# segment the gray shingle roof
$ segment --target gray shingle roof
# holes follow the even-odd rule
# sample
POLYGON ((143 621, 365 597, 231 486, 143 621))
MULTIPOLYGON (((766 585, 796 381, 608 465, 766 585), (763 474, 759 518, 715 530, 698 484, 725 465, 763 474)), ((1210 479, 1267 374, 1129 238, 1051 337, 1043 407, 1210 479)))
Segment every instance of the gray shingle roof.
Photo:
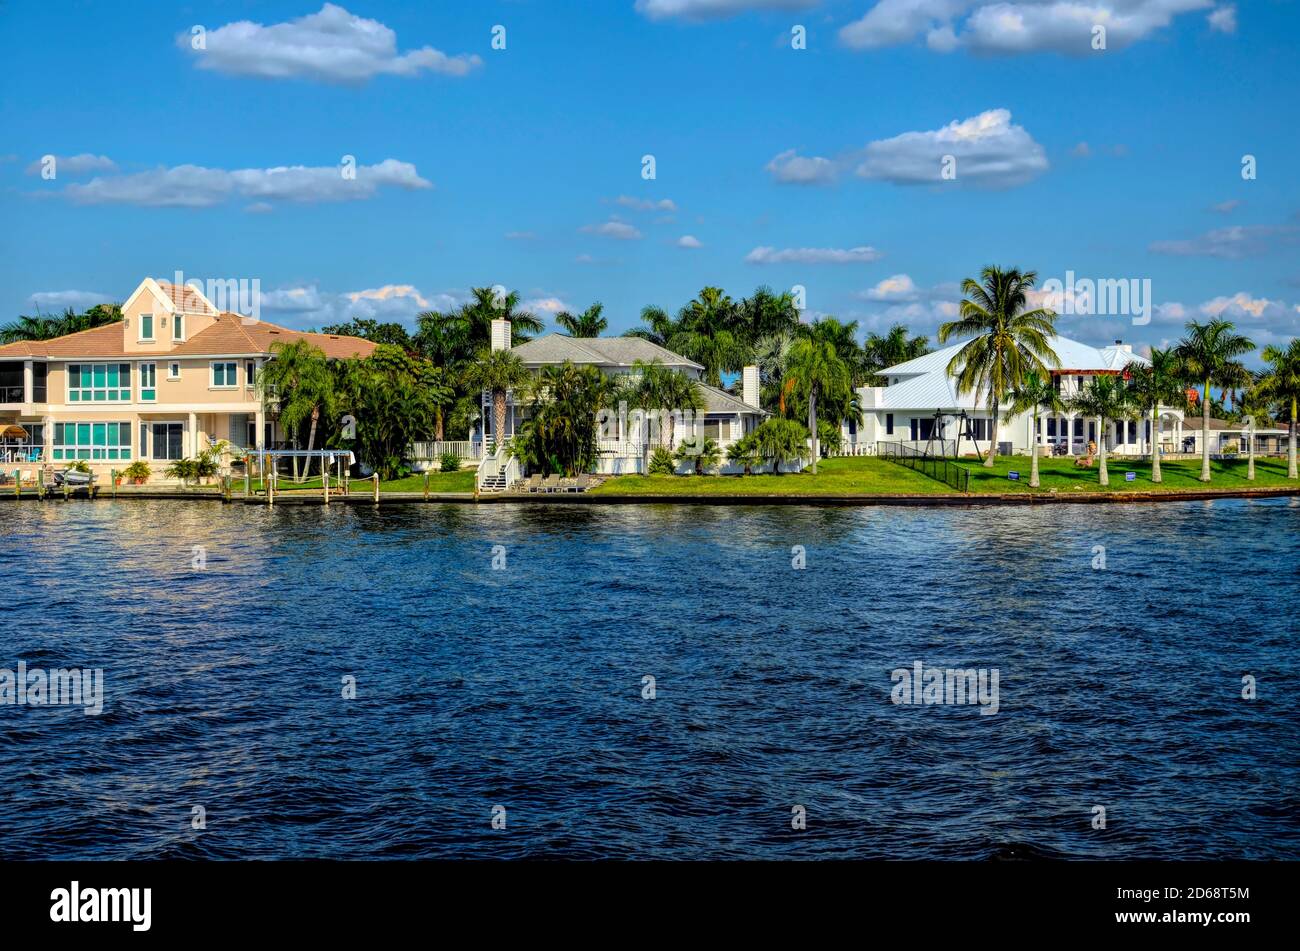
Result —
POLYGON ((749 405, 738 398, 720 389, 701 383, 697 382, 696 386, 704 395, 707 413, 754 413, 766 415, 761 408, 749 405))
POLYGON ((612 337, 572 338, 561 334, 551 333, 514 347, 513 351, 525 364, 541 364, 560 363, 567 359, 579 364, 592 364, 600 366, 630 367, 637 361, 651 362, 657 360, 668 367, 686 367, 703 371, 701 365, 652 342, 638 337, 612 337))

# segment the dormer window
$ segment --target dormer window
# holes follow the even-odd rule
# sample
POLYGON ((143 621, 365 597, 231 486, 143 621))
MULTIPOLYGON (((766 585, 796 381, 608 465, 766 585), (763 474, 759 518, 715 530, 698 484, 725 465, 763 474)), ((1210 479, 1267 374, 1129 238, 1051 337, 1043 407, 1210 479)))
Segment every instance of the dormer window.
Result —
POLYGON ((184 340, 183 323, 183 315, 177 314, 173 316, 172 329, 172 338, 175 342, 184 340))
POLYGON ((150 341, 154 341, 154 318, 152 314, 141 314, 138 319, 138 340, 142 342, 150 341))

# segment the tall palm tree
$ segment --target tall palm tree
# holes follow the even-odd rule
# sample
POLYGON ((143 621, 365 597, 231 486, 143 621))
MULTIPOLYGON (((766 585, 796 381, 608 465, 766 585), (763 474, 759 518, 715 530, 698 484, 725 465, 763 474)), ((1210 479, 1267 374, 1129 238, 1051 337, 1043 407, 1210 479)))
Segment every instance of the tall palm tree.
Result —
POLYGON ((1036 281, 1036 272, 986 267, 981 273, 981 283, 968 277, 961 286, 966 297, 961 301, 958 320, 941 324, 938 335, 941 343, 953 337, 974 336, 950 360, 946 372, 956 377, 959 394, 978 392, 987 397, 991 419, 990 450, 984 462, 985 467, 993 467, 997 448, 997 435, 1000 403, 1014 387, 1021 385, 1029 371, 1048 376, 1048 366, 1059 366, 1059 359, 1051 347, 1051 338, 1055 333, 1055 313, 1043 308, 1028 309, 1028 295, 1036 281))
POLYGON ((1187 336, 1182 339, 1175 349, 1187 381, 1202 385, 1202 463, 1200 481, 1210 482, 1210 389, 1212 385, 1225 389, 1238 387, 1249 383, 1251 378, 1248 370, 1237 358, 1255 349, 1255 344, 1248 338, 1235 332, 1235 325, 1218 317, 1202 324, 1193 321, 1186 324, 1187 336))
POLYGON ((493 410, 493 430, 492 439, 494 450, 499 449, 504 441, 503 434, 506 427, 507 394, 510 390, 522 388, 530 381, 531 375, 519 357, 510 350, 481 350, 476 360, 467 365, 464 377, 467 385, 473 389, 491 391, 493 410))
POLYGON ((1115 420, 1125 421, 1133 415, 1132 394, 1117 376, 1109 374, 1093 376, 1090 382, 1076 397, 1069 401, 1070 408, 1084 416, 1095 417, 1098 421, 1099 485, 1109 486, 1107 463, 1105 430, 1108 422, 1115 420))
POLYGON ((1183 373, 1178 356, 1173 348, 1163 350, 1152 348, 1149 365, 1131 366, 1129 388, 1136 406, 1145 414, 1149 413, 1151 441, 1152 482, 1162 483, 1160 452, 1157 435, 1161 405, 1172 405, 1183 396, 1183 373))
MULTIPOLYGON (((257 375, 257 387, 267 411, 277 413, 280 425, 291 437, 296 448, 300 426, 309 421, 310 425, 306 449, 311 453, 322 414, 331 421, 336 414, 337 400, 336 378, 323 351, 306 339, 286 343, 278 341, 271 346, 272 357, 257 375)), ((311 461, 308 457, 303 473, 304 477, 310 475, 311 461)), ((297 478, 298 463, 296 455, 293 460, 294 477, 297 478)))
POLYGON ((595 302, 579 315, 574 315, 567 311, 560 311, 555 318, 555 323, 571 337, 579 338, 598 337, 607 329, 608 321, 602 314, 603 306, 600 302, 595 302))
POLYGON ((1019 385, 1013 387, 1008 395, 1010 403, 1006 417, 1006 421, 1022 413, 1032 411, 1031 446, 1031 472, 1029 484, 1032 489, 1040 486, 1038 441, 1039 421, 1041 412, 1058 413, 1064 410, 1064 404, 1050 378, 1041 376, 1036 371, 1030 371, 1019 385))
POLYGON ((632 328, 625 332, 623 336, 636 337, 648 340, 660 346, 667 347, 668 342, 678 329, 678 322, 662 308, 651 305, 643 308, 640 315, 640 320, 647 326, 632 328))
POLYGON ((793 297, 788 291, 777 296, 768 286, 759 286, 751 296, 742 300, 737 307, 737 316, 740 327, 739 334, 746 345, 752 347, 762 338, 785 333, 792 333, 799 324, 799 318, 793 297))
POLYGON ((666 448, 672 448, 674 432, 674 413, 689 411, 694 414, 703 410, 706 405, 702 394, 696 384, 680 371, 668 368, 656 360, 651 362, 637 361, 634 365, 634 372, 639 375, 632 389, 632 402, 638 409, 662 413, 666 425, 660 429, 660 444, 666 448))
POLYGON ((788 375, 795 383, 795 391, 806 398, 808 407, 808 429, 812 439, 812 472, 816 475, 819 455, 818 422, 818 400, 824 393, 829 403, 842 403, 853 388, 849 366, 829 340, 818 340, 814 338, 804 338, 796 341, 791 351, 788 375))
POLYGON ((1300 401, 1300 338, 1292 339, 1286 347, 1271 345, 1264 348, 1262 355, 1267 367, 1256 379, 1255 392, 1259 399, 1281 406, 1286 410, 1289 422, 1288 457, 1288 479, 1297 479, 1297 412, 1300 401))
POLYGON ((877 371, 909 361, 930 352, 929 339, 924 336, 910 336, 908 328, 902 324, 893 324, 883 336, 873 333, 868 335, 862 347, 864 354, 864 361, 869 372, 873 374, 877 371))

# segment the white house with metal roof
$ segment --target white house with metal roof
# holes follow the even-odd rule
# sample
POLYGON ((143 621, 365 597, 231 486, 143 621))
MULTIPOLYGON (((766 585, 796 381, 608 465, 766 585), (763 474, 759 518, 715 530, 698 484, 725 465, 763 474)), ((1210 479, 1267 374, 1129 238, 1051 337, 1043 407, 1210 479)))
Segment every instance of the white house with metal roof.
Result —
MULTIPOLYGON (((636 364, 658 362, 694 381, 704 400, 704 411, 673 426, 672 449, 679 448, 683 439, 697 434, 716 441, 724 454, 731 444, 754 430, 767 415, 759 406, 759 376, 757 367, 745 367, 741 376, 741 392, 739 397, 702 381, 704 366, 641 337, 599 337, 575 338, 553 332, 512 347, 508 320, 495 320, 492 327, 492 350, 511 349, 531 372, 568 362, 597 367, 608 376, 633 378, 640 373, 636 364)), ((597 471, 606 474, 638 473, 644 470, 649 450, 660 444, 658 434, 648 420, 638 418, 638 414, 614 412, 600 434, 597 471)), ((471 433, 471 440, 495 445, 491 392, 484 391, 480 419, 471 433)), ((504 439, 512 437, 525 416, 526 406, 516 404, 514 392, 508 393, 504 439)), ((494 469, 489 457, 479 471, 494 469)), ((732 471, 725 461, 721 471, 732 471)))
MULTIPOLYGON (((874 446, 880 442, 898 442, 916 449, 938 451, 938 440, 947 441, 949 451, 960 434, 963 452, 988 453, 992 431, 990 411, 983 393, 960 394, 947 366, 965 344, 959 343, 880 371, 886 385, 860 388, 862 424, 853 435, 857 445, 874 446)), ((1069 455, 1084 455, 1088 443, 1104 441, 1109 454, 1149 454, 1152 436, 1150 420, 1108 421, 1099 439, 1099 421, 1070 411, 1040 416, 1036 433, 1031 412, 998 422, 999 454, 1028 453, 1035 441, 1043 450, 1069 455)), ((1060 362, 1058 367, 1048 367, 1054 386, 1064 401, 1078 395, 1088 376, 1123 373, 1127 367, 1150 363, 1121 340, 1101 349, 1058 335, 1048 339, 1060 362)), ((1162 406, 1160 428, 1156 437, 1166 452, 1179 452, 1182 444, 1182 410, 1162 406)))

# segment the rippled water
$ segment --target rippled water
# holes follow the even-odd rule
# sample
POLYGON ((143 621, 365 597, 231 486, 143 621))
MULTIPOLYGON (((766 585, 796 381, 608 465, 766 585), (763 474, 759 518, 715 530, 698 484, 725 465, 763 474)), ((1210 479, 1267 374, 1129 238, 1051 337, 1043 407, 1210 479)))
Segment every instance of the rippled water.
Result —
POLYGON ((1300 857, 1300 734, 1296 598, 1300 585, 1300 503, 1285 500, 952 509, 675 506, 413 506, 266 508, 178 502, 20 503, 0 508, 0 563, 5 583, 0 667, 104 667, 107 699, 100 717, 67 707, 0 706, 0 858, 397 857, 978 858, 1022 855, 1137 858, 1300 857), (1000 712, 986 717, 974 706, 900 706, 890 702, 891 669, 925 665, 998 668, 1000 712), (1259 700, 1242 700, 1242 675, 1257 677, 1259 700), (341 698, 341 677, 356 676, 357 699, 341 698), (791 830, 793 806, 806 807, 807 830, 791 830), (206 809, 206 831, 190 829, 193 806, 206 809), (792 569, 794 545, 806 546, 807 569, 792 569), (1107 828, 1093 830, 1093 806, 1106 806, 1107 828), (505 806, 506 829, 490 827, 495 805, 505 806), (494 545, 504 546, 505 569, 491 570, 494 545), (656 697, 643 700, 643 676, 655 677, 656 697), (1096 545, 1105 546, 1106 570, 1093 570, 1096 545), (206 549, 206 567, 193 568, 194 545, 206 549))

